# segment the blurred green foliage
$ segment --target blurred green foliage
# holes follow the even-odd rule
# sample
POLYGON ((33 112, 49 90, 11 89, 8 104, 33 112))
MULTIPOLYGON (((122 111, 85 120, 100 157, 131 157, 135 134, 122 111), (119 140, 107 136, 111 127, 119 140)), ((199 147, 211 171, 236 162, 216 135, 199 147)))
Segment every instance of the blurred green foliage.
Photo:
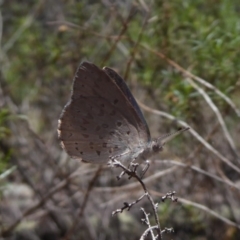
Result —
MULTIPOLYGON (((119 73, 123 76, 130 55, 133 51, 147 15, 148 21, 145 27, 134 57, 134 63, 126 80, 131 84, 135 80, 143 89, 148 89, 159 108, 191 123, 198 125, 201 131, 202 116, 205 109, 201 108, 201 100, 198 93, 185 81, 183 76, 166 62, 142 47, 147 46, 157 51, 161 52, 187 70, 211 83, 225 93, 233 98, 236 103, 240 103, 239 79, 240 75, 240 9, 239 0, 203 0, 149 1, 148 6, 150 10, 148 15, 140 7, 135 7, 132 16, 127 24, 127 28, 114 50, 110 52, 129 15, 132 1, 115 1, 116 9, 108 7, 101 1, 74 0, 68 1, 21 1, 13 0, 4 2, 1 7, 3 19, 2 49, 1 56, 2 84, 5 94, 9 95, 14 104, 19 108, 17 114, 25 114, 35 132, 40 134, 46 142, 51 142, 56 135, 57 119, 69 95, 70 86, 76 69, 81 61, 88 60, 101 67, 103 64, 117 69, 119 73)), ((176 223, 182 224, 181 219, 191 227, 191 231, 206 235, 203 230, 206 226, 201 220, 203 216, 196 210, 192 208, 185 208, 177 213, 173 212, 168 205, 162 205, 161 212, 163 221, 176 217, 176 223)), ((6 164, 14 154, 14 149, 9 146, 8 138, 11 134, 11 130, 8 124, 13 119, 12 112, 6 104, 0 111, 0 144, 7 147, 0 149, 0 172, 6 168, 6 164)), ((210 91, 209 94, 223 112, 229 113, 229 106, 210 91)), ((232 120, 230 128, 234 128, 236 121, 232 120)))
MULTIPOLYGON (((239 27, 240 23, 238 5, 238 1, 229 1, 225 0, 217 1, 204 1, 200 0, 190 1, 158 1, 151 12, 152 19, 143 34, 141 44, 146 44, 152 48, 161 51, 185 68, 191 68, 193 73, 206 79, 214 84, 224 92, 235 83, 239 75, 240 62, 239 57, 240 51, 238 47, 240 43, 239 27)), ((59 77, 68 78, 69 74, 69 61, 75 61, 76 66, 83 57, 88 58, 93 54, 95 63, 101 62, 101 58, 108 49, 105 39, 101 39, 84 30, 80 32, 71 30, 65 31, 53 31, 46 16, 40 15, 20 36, 8 52, 9 64, 5 72, 6 81, 10 84, 13 95, 20 102, 28 93, 34 91, 36 81, 40 78, 43 83, 48 82, 59 77), (58 67, 62 71, 55 71, 58 67)), ((93 4, 83 1, 79 3, 73 1, 69 3, 62 3, 68 21, 83 27, 84 22, 88 21, 88 29, 97 33, 100 29, 104 29, 110 9, 105 9, 99 1, 93 4), (95 15, 89 20, 93 14, 95 15)), ((179 84, 179 77, 173 74, 172 68, 167 68, 164 62, 149 54, 141 58, 142 68, 138 69, 138 79, 146 83, 151 83, 155 87, 161 87, 163 92, 168 93, 173 88, 177 88, 179 84), (167 78, 171 79, 166 86, 160 84, 167 78)), ((14 4, 6 3, 6 10, 11 9, 12 13, 5 21, 3 43, 7 42, 15 31, 20 28, 28 16, 30 10, 38 1, 31 1, 31 3, 14 1, 14 4)), ((141 15, 137 12, 131 21, 127 33, 131 39, 136 40, 142 25, 141 15)), ((116 34, 120 32, 121 22, 116 21, 116 34)), ((114 53, 112 62, 114 59, 118 53, 114 53)), ((184 90, 183 97, 188 97, 184 90)), ((126 41, 130 48, 130 43, 126 41)))

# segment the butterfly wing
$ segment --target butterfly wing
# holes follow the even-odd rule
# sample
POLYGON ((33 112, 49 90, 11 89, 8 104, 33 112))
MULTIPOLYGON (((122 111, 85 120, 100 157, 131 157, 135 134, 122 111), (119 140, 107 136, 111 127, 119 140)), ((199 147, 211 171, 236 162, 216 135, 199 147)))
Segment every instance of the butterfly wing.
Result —
POLYGON ((122 91, 125 96, 126 97, 141 120, 141 124, 143 125, 144 133, 146 133, 149 141, 151 140, 151 137, 149 129, 145 119, 140 108, 131 92, 125 82, 120 75, 117 74, 113 69, 106 67, 104 67, 103 70, 112 78, 122 91))
POLYGON ((132 152, 137 151, 136 149, 141 149, 148 141, 148 134, 142 123, 141 119, 128 99, 116 83, 102 70, 93 64, 84 61, 79 67, 75 76, 72 92, 71 99, 65 107, 59 120, 58 133, 62 146, 71 157, 80 159, 87 162, 96 163, 105 163, 112 157, 119 157, 121 161, 121 156, 130 156, 132 152))

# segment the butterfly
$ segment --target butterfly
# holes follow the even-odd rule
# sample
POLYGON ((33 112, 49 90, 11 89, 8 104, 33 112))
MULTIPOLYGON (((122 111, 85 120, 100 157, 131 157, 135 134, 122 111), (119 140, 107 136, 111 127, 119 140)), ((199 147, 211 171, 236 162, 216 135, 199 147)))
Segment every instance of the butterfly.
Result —
POLYGON ((63 149, 72 157, 88 163, 101 164, 107 163, 113 159, 120 161, 131 161, 145 160, 162 150, 164 143, 181 132, 188 130, 188 128, 184 128, 173 134, 169 134, 156 139, 152 139, 150 133, 147 123, 135 99, 124 81, 113 69, 106 67, 101 69, 92 63, 84 62, 78 68, 74 78, 71 96, 71 98, 64 108, 60 117, 58 127, 58 136, 61 142, 63 149))

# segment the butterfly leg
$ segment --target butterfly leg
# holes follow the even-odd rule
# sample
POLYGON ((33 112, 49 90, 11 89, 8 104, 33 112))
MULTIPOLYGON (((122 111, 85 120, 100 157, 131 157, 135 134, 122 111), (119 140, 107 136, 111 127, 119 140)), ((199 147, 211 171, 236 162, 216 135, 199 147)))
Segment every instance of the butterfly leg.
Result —
POLYGON ((134 163, 133 161, 127 166, 129 167, 124 166, 121 162, 117 160, 117 157, 110 157, 109 163, 108 164, 113 167, 113 166, 117 167, 121 167, 123 170, 117 178, 119 181, 122 177, 122 176, 126 174, 126 172, 129 176, 129 180, 132 176, 132 175, 136 175, 137 173, 137 169, 139 165, 138 163, 134 163))
MULTIPOLYGON (((108 163, 111 166, 118 166, 122 165, 120 161, 116 160, 119 159, 121 159, 124 155, 129 154, 129 151, 127 151, 123 153, 122 154, 110 157, 110 159, 108 163)), ((126 172, 125 169, 124 172, 123 170, 119 176, 117 176, 117 178, 119 181, 126 172)), ((130 168, 131 162, 130 165, 126 168, 127 167, 124 167, 130 171, 133 171, 130 168)))
POLYGON ((128 169, 131 169, 131 171, 136 171, 139 165, 139 163, 135 163, 133 162, 135 159, 129 164, 128 169))
POLYGON ((142 172, 140 176, 140 178, 144 178, 143 177, 149 168, 150 164, 150 162, 151 161, 147 160, 144 162, 146 163, 142 170, 142 172))
MULTIPOLYGON (((118 167, 122 167, 123 166, 117 159, 118 156, 114 156, 116 157, 110 157, 110 159, 108 163, 108 165, 110 165, 111 167, 115 167, 113 166, 118 167)), ((119 181, 126 172, 125 170, 121 172, 120 175, 117 176, 117 178, 119 181)))
MULTIPOLYGON (((134 163, 132 162, 128 165, 127 170, 122 171, 121 173, 117 178, 119 181, 123 175, 127 172, 133 172, 131 173, 135 172, 136 174, 136 171, 139 165, 138 163, 134 163)), ((129 180, 131 177, 132 176, 129 176, 129 180)))
POLYGON ((123 178, 121 177, 125 175, 126 171, 123 171, 117 176, 117 180, 121 180, 119 179, 123 178))
POLYGON ((129 174, 129 178, 130 180, 132 176, 129 173, 135 173, 137 174, 137 169, 139 165, 140 164, 136 163, 131 162, 126 169, 127 170, 124 170, 118 177, 117 176, 118 180, 126 173, 128 173, 128 176, 129 174))

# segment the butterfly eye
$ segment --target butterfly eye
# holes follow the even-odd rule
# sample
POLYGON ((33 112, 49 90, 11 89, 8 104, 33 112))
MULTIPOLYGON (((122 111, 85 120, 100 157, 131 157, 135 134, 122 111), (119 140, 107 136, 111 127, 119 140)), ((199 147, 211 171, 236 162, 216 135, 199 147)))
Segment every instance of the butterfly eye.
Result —
POLYGON ((153 140, 152 151, 155 153, 161 151, 163 148, 163 146, 159 143, 153 140))

